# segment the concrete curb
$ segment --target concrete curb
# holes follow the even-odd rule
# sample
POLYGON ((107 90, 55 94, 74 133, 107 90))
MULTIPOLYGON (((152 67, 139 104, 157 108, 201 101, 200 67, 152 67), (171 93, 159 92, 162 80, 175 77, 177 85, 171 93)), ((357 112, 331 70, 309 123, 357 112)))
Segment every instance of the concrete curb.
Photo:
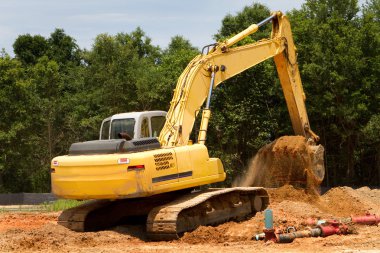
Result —
POLYGON ((7 194, 0 194, 0 205, 6 206, 11 205, 36 205, 44 203, 44 202, 48 202, 53 201, 57 199, 52 193, 11 193, 7 194))

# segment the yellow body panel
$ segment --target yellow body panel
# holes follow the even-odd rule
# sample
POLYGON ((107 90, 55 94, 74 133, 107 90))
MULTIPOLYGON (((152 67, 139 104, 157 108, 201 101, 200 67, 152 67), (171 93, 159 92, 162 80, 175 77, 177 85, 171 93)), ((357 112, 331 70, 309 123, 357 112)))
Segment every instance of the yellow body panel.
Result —
POLYGON ((201 185, 217 182, 224 181, 225 175, 221 161, 216 158, 209 158, 207 149, 203 144, 194 145, 171 148, 166 148, 133 153, 94 155, 62 156, 54 158, 52 162, 52 167, 54 171, 51 175, 52 183, 52 192, 59 197, 73 199, 112 199, 142 197, 177 190, 194 187, 201 185), (128 159, 130 163, 119 164, 118 162, 120 158, 128 159), (131 169, 131 166, 144 165, 144 169, 131 169))

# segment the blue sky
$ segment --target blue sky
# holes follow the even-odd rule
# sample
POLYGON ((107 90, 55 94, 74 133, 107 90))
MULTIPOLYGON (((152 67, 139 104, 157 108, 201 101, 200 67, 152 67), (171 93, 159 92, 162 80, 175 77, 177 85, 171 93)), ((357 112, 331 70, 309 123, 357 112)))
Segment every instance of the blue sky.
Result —
MULTIPOLYGON (((186 1, 164 0, 73 0, 0 0, 0 48, 5 48, 6 52, 13 54, 12 45, 18 35, 29 33, 33 35, 38 34, 46 37, 57 28, 63 28, 67 34, 75 38, 79 47, 90 49, 95 37, 101 33, 115 34, 119 32, 130 32, 139 26, 152 40, 153 44, 166 48, 172 36, 181 35, 190 40, 193 45, 199 47, 213 42, 212 36, 217 32, 221 25, 221 20, 228 14, 235 14, 246 6, 252 4, 253 0, 194 0, 186 1)), ((300 0, 285 1, 281 0, 260 0, 259 2, 267 6, 272 10, 281 10, 285 12, 293 8, 299 8, 304 1, 300 0)))

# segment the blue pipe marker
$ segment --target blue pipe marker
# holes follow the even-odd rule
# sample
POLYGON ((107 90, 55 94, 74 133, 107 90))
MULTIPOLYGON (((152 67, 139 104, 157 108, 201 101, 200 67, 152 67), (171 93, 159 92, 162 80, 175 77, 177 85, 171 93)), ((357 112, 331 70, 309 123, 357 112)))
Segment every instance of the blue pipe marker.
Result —
POLYGON ((265 223, 265 229, 273 229, 273 213, 271 209, 267 209, 264 211, 265 223))

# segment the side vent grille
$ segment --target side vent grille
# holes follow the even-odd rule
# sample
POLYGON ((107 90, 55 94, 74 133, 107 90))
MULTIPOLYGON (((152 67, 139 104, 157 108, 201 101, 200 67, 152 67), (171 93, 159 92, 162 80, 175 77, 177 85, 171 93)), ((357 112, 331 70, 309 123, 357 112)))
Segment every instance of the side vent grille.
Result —
POLYGON ((173 153, 169 152, 165 153, 163 153, 154 155, 154 159, 156 168, 156 170, 161 170, 168 169, 174 166, 173 157, 173 153))
POLYGON ((142 140, 132 141, 133 145, 136 146, 140 146, 144 145, 153 144, 159 143, 159 142, 157 138, 150 138, 148 139, 142 140))

